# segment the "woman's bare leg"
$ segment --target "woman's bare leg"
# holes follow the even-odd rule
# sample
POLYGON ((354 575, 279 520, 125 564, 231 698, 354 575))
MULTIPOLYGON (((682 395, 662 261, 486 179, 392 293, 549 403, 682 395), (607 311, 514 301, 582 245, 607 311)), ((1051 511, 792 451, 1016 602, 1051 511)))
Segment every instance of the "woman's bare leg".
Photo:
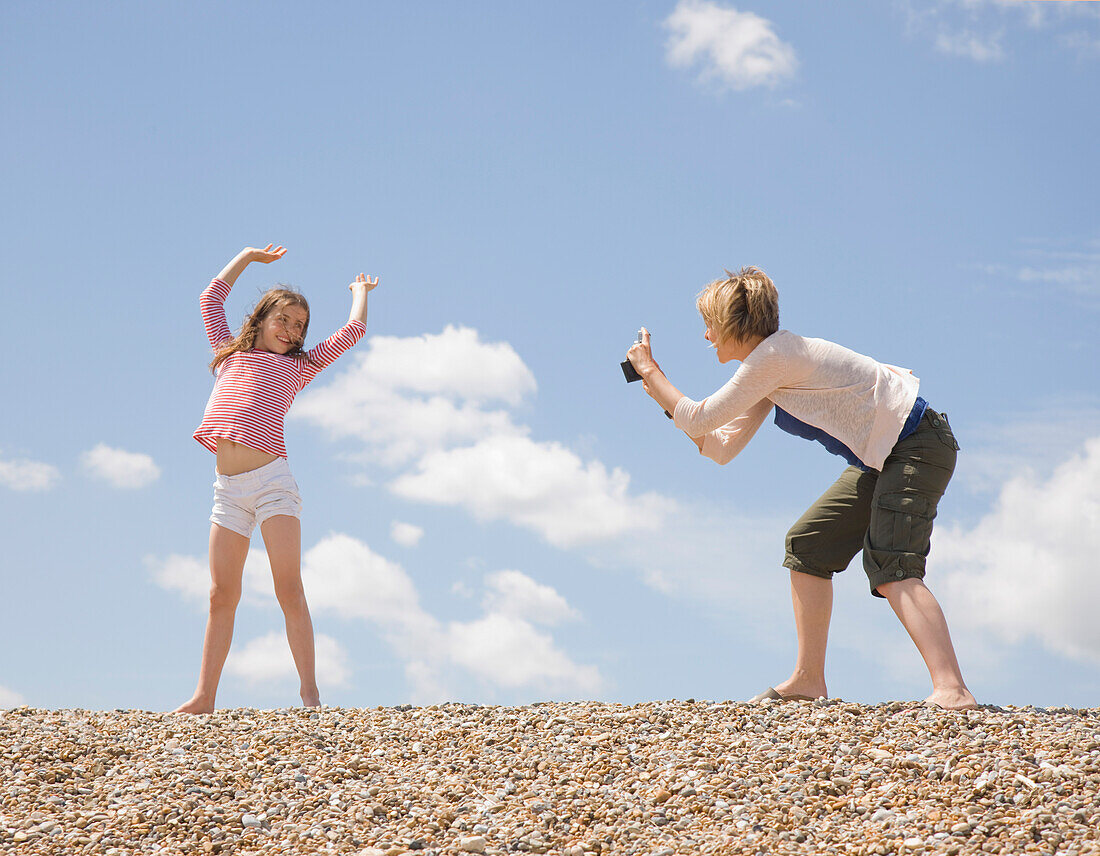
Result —
POLYGON ((794 671, 789 679, 775 687, 776 691, 784 697, 799 695, 815 698, 827 696, 825 676, 825 660, 833 597, 832 581, 793 570, 790 573, 792 598, 798 642, 798 652, 794 671))
POLYGON ((236 606, 240 601, 243 569, 250 543, 249 539, 231 530, 212 524, 210 533, 209 556, 211 578, 210 603, 198 683, 193 697, 174 712, 204 713, 213 712, 220 677, 232 640, 236 606))
POLYGON ((905 579, 880 585, 877 591, 886 598, 923 657, 932 679, 933 693, 925 700, 946 709, 974 709, 978 703, 965 685, 944 615, 935 597, 920 579, 905 579))
POLYGON ((284 614, 287 638, 301 683, 300 693, 304 706, 318 706, 320 702, 315 672, 315 652, 313 627, 301 579, 301 532, 299 519, 288 515, 279 515, 266 519, 260 528, 267 550, 272 572, 276 596, 284 614))

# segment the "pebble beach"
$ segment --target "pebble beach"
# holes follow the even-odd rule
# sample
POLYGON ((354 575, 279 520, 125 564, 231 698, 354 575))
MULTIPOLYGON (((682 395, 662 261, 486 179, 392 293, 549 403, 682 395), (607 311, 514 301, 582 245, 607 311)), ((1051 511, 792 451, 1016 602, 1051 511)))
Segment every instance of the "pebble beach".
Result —
POLYGON ((687 700, 638 704, 546 703, 520 707, 462 705, 345 709, 221 710, 209 715, 18 708, 0 712, 0 853, 41 854, 341 853, 361 856, 522 852, 565 856, 822 853, 851 854, 1100 853, 1100 709, 990 707, 952 713, 914 703, 864 705, 835 700, 754 704, 687 700))

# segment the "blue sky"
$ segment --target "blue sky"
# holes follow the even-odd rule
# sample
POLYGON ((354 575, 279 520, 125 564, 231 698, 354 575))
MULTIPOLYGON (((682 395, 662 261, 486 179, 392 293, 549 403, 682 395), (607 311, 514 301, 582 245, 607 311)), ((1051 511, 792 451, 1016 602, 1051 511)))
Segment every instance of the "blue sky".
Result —
MULTIPOLYGON (((938 520, 927 582, 945 605, 968 683, 984 703, 1093 706, 1099 693, 1100 401, 1096 384, 1100 225, 1096 210, 1100 12, 1093 3, 662 3, 452 4, 8 4, 0 14, 0 141, 5 191, 0 200, 0 262, 9 342, 0 472, 5 551, 0 619, 0 706, 170 709, 192 693, 201 650, 213 457, 191 439, 211 386, 197 294, 241 246, 285 243, 286 259, 246 271, 226 306, 232 326, 273 281, 291 282, 311 299, 313 344, 347 318, 349 281, 361 270, 383 277, 370 299, 369 336, 300 395, 286 427, 290 462, 304 495, 304 574, 317 628, 322 700, 349 707, 449 699, 510 704, 550 698, 744 698, 788 676, 794 652, 787 572, 780 567, 784 531, 843 468, 838 458, 768 427, 726 468, 703 459, 617 367, 640 324, 651 328, 655 357, 684 393, 701 399, 730 377, 704 343, 693 295, 725 267, 760 264, 779 287, 782 326, 914 369, 932 406, 948 412, 964 450, 938 520)), ((860 701, 926 696, 928 679, 916 651, 856 564, 838 578, 828 675, 831 694, 860 701)), ((219 706, 286 706, 297 698, 280 616, 259 554, 251 561, 219 706)))

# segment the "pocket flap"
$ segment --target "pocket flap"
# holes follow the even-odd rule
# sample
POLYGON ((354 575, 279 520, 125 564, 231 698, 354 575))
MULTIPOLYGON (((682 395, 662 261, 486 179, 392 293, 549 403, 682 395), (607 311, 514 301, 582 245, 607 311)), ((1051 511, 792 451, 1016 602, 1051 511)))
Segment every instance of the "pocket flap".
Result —
POLYGON ((926 518, 930 517, 928 498, 913 494, 882 494, 878 500, 878 506, 884 509, 926 518))

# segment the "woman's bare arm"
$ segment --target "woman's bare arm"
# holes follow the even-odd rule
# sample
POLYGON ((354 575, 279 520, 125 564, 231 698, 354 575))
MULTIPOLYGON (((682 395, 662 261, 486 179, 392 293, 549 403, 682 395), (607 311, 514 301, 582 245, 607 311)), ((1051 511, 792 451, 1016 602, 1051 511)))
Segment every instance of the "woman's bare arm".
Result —
MULTIPOLYGON (((684 396, 667 378, 652 356, 650 345, 650 333, 642 327, 642 341, 633 346, 626 355, 643 379, 643 388, 663 409, 668 415, 674 411, 677 402, 684 396)), ((704 437, 692 437, 685 432, 702 452, 704 437)))

